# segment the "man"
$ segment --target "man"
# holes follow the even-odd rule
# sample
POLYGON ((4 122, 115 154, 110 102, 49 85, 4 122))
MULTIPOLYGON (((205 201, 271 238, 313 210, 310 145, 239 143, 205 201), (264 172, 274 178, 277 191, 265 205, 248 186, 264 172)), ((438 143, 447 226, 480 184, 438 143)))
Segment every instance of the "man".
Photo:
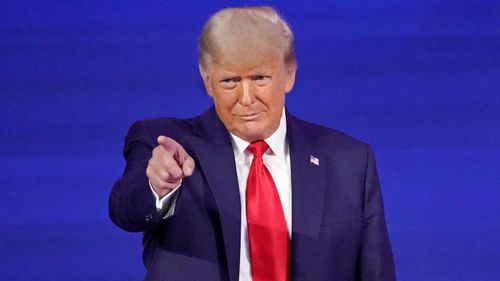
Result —
POLYGON ((127 162, 124 174, 114 185, 110 198, 110 217, 117 225, 126 230, 144 232, 144 262, 147 269, 146 280, 255 280, 395 280, 393 258, 386 228, 382 201, 373 154, 369 146, 342 133, 297 119, 284 109, 285 97, 293 88, 297 66, 293 48, 293 35, 287 23, 270 7, 225 8, 212 16, 204 27, 200 40, 199 68, 207 92, 215 104, 203 115, 190 119, 161 118, 136 122, 130 129, 126 138, 124 153, 127 162))

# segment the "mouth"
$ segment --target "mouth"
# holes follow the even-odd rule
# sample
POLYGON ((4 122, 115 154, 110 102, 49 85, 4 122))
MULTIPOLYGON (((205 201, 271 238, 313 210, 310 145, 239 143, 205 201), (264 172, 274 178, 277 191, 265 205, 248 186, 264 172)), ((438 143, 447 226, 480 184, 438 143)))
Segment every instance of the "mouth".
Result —
POLYGON ((237 115, 236 116, 244 121, 251 121, 257 119, 260 113, 261 112, 257 112, 255 113, 249 113, 237 115))

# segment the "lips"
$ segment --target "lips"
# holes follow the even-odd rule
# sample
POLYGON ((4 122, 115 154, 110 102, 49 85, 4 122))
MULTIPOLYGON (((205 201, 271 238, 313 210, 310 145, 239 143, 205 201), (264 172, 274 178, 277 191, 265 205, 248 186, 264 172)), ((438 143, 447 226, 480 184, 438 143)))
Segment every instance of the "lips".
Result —
POLYGON ((260 113, 258 112, 254 113, 249 113, 238 115, 236 116, 245 121, 251 121, 257 118, 260 113))

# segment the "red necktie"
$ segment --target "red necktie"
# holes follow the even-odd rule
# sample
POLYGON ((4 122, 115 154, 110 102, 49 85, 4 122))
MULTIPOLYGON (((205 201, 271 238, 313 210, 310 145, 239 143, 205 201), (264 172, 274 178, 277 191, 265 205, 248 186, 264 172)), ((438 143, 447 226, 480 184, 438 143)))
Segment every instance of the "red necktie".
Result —
POLYGON ((269 171, 264 164, 262 158, 263 153, 269 148, 265 141, 257 141, 250 144, 248 148, 254 156, 249 172, 246 190, 246 209, 251 265, 252 277, 253 281, 287 281, 289 273, 289 241, 284 214, 280 199, 275 184, 269 171))

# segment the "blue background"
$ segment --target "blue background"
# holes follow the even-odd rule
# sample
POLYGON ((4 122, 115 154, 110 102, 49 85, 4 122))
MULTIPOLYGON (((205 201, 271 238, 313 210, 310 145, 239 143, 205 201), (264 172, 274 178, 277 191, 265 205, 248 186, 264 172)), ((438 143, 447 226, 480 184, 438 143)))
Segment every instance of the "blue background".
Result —
POLYGON ((203 112, 211 103, 203 89, 196 62, 197 38, 205 20, 218 9, 232 5, 265 3, 277 6, 295 30, 299 68, 296 86, 286 101, 290 111, 300 117, 347 132, 373 145, 377 156, 386 207, 387 219, 395 256, 399 280, 500 280, 500 92, 500 1, 429 0, 413 1, 199 1, 174 1, 1 1, 0 10, 0 280, 141 280, 145 271, 141 262, 141 235, 122 232, 108 220, 107 199, 113 182, 121 175, 124 164, 121 154, 124 135, 134 120, 160 116, 189 117, 203 112))

